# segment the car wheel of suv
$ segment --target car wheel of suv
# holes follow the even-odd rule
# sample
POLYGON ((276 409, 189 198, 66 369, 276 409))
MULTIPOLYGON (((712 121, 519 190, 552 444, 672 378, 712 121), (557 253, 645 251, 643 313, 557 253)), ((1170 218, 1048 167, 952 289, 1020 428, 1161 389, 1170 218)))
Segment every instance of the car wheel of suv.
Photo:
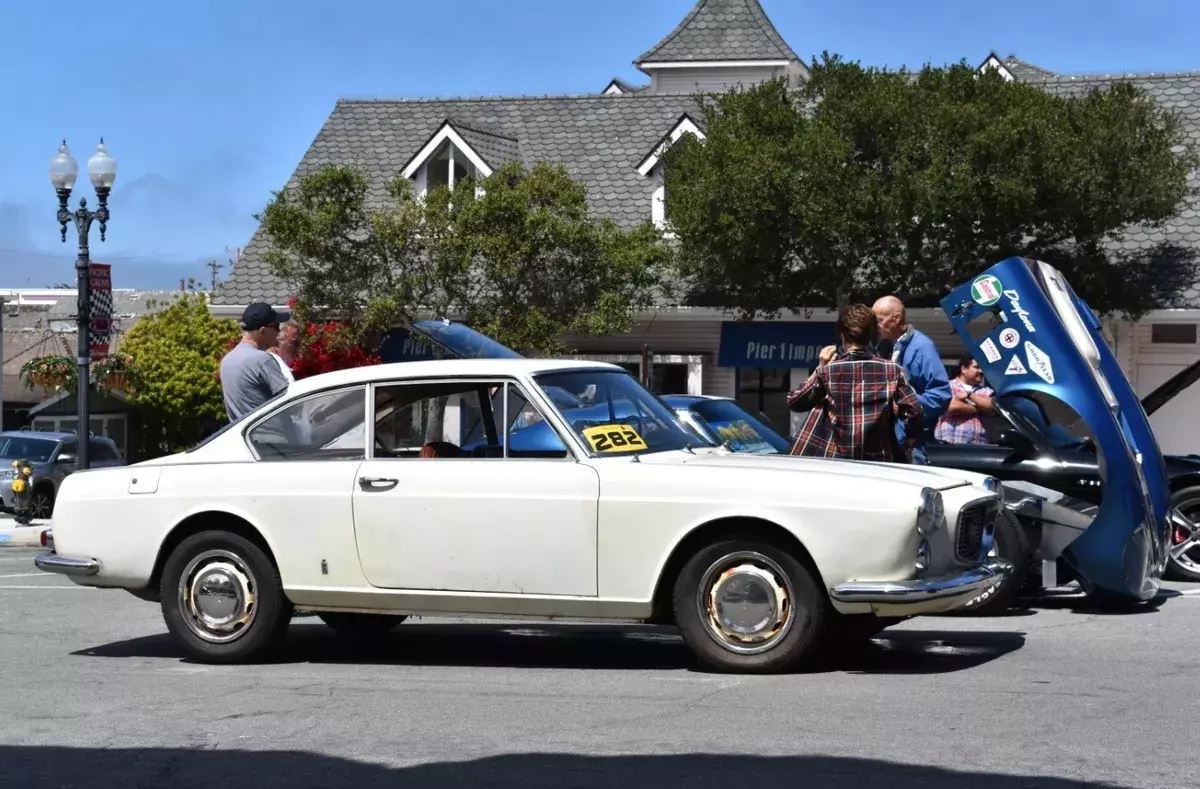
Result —
MULTIPOLYGON (((1168 576, 1174 580, 1190 582, 1200 582, 1200 527, 1193 529, 1189 534, 1184 528, 1168 523, 1171 532, 1168 548, 1169 553, 1167 571, 1168 576)), ((1194 486, 1176 491, 1172 496, 1172 505, 1195 525, 1200 519, 1200 486, 1194 486)))
POLYGON ((824 638, 830 605, 812 568, 786 550, 768 542, 738 539, 724 540, 701 549, 686 562, 675 581, 673 600, 676 623, 690 649, 705 665, 723 672, 770 673, 799 669, 816 659, 824 638))
POLYGON ((284 594, 277 567, 263 549, 240 535, 222 531, 205 531, 187 538, 171 553, 163 569, 160 591, 163 615, 170 632, 191 655, 204 662, 215 663, 247 662, 263 657, 281 641, 292 614, 292 606, 284 594))
POLYGON ((376 638, 384 635, 403 622, 407 617, 403 615, 370 614, 342 612, 321 612, 317 615, 331 628, 341 635, 356 638, 376 638))
POLYGON ((52 515, 55 498, 55 488, 50 484, 44 483, 34 488, 30 498, 30 516, 34 519, 49 519, 52 515))
POLYGON ((965 614, 980 616, 996 616, 1004 613, 1013 606, 1025 585, 1034 561, 1027 534, 1018 517, 1007 509, 1002 509, 996 518, 994 543, 989 558, 1000 558, 1012 564, 1012 571, 983 598, 974 600, 958 610, 965 614))

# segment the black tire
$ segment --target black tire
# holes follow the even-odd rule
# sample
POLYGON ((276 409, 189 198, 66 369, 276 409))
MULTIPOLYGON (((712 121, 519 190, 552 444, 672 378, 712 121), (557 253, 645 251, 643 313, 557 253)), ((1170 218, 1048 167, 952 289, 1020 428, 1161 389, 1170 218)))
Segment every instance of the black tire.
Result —
POLYGON ((333 629, 340 635, 356 638, 377 638, 385 635, 408 618, 404 615, 369 614, 344 612, 319 612, 318 615, 326 625, 333 629))
POLYGON ((979 616, 994 616, 1002 614, 1015 605, 1018 596, 1025 587, 1034 559, 1027 532, 1017 516, 1007 509, 1002 509, 996 518, 995 533, 995 555, 1013 565, 1011 571, 984 599, 972 601, 959 610, 965 614, 979 616))
POLYGON ((696 657, 708 667, 719 671, 745 673, 775 673, 800 669, 816 660, 825 641, 827 623, 831 608, 816 571, 800 558, 770 542, 752 539, 726 539, 701 548, 684 564, 674 584, 673 605, 676 622, 685 641, 696 657), (774 581, 788 604, 771 606, 773 611, 787 611, 781 621, 772 617, 771 625, 780 624, 771 637, 750 645, 732 643, 736 639, 718 634, 705 588, 712 589, 725 570, 747 565, 774 581))
MULTIPOLYGON (((1174 557, 1169 557, 1166 570, 1167 577, 1173 580, 1188 582, 1200 582, 1200 545, 1186 552, 1185 556, 1178 560, 1174 557)), ((1200 486, 1192 486, 1173 492, 1171 500, 1172 506, 1179 509, 1182 514, 1194 523, 1200 521, 1200 486)), ((1168 549, 1174 546, 1174 525, 1167 524, 1172 531, 1172 538, 1168 543, 1168 549)))
POLYGON ((47 482, 36 486, 30 494, 30 507, 29 514, 32 519, 47 519, 52 517, 53 510, 56 497, 56 491, 53 485, 47 482))
POLYGON ((292 615, 293 607, 284 594, 278 569, 265 551, 255 543, 237 534, 214 530, 199 533, 185 539, 171 554, 165 564, 160 585, 161 608, 169 631, 191 656, 202 662, 223 664, 249 662, 264 658, 281 642, 292 615), (234 613, 245 610, 244 616, 209 627, 190 611, 200 611, 198 603, 188 604, 198 597, 210 601, 209 605, 228 604, 234 613), (193 591, 206 574, 211 583, 204 587, 209 590, 234 591, 234 603, 228 603, 228 594, 197 595, 193 591), (192 580, 183 587, 185 572, 192 580), (198 632, 207 632, 209 637, 203 637, 198 632))

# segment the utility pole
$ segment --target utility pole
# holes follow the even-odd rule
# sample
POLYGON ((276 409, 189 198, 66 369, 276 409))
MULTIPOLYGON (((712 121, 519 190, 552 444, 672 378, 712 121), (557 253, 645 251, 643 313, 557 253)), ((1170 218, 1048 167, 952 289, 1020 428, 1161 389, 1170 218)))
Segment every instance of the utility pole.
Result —
POLYGON ((226 265, 213 258, 206 263, 211 272, 211 290, 215 291, 219 281, 219 271, 225 267, 226 265))

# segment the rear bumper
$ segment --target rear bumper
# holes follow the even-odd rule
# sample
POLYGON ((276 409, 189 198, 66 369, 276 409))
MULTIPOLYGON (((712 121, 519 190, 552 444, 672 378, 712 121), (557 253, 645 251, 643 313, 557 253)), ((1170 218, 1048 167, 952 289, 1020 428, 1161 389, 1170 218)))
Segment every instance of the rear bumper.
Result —
POLYGON ((985 565, 954 575, 935 578, 894 581, 859 581, 843 583, 830 591, 834 600, 845 603, 869 603, 876 614, 912 615, 945 611, 957 608, 1000 584, 1012 569, 1011 563, 1000 560, 994 560, 985 565))
POLYGON ((35 559, 35 566, 39 569, 47 572, 75 577, 96 575, 102 567, 98 560, 79 557, 60 556, 52 551, 38 555, 35 559))

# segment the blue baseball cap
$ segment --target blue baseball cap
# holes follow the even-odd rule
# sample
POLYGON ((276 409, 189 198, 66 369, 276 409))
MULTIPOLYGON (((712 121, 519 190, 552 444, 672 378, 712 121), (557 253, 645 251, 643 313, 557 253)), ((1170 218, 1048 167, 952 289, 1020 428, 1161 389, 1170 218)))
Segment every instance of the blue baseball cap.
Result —
POLYGON ((277 311, 267 303, 259 302, 247 306, 241 319, 241 328, 246 331, 252 331, 269 326, 276 326, 289 319, 290 315, 287 311, 277 311))

